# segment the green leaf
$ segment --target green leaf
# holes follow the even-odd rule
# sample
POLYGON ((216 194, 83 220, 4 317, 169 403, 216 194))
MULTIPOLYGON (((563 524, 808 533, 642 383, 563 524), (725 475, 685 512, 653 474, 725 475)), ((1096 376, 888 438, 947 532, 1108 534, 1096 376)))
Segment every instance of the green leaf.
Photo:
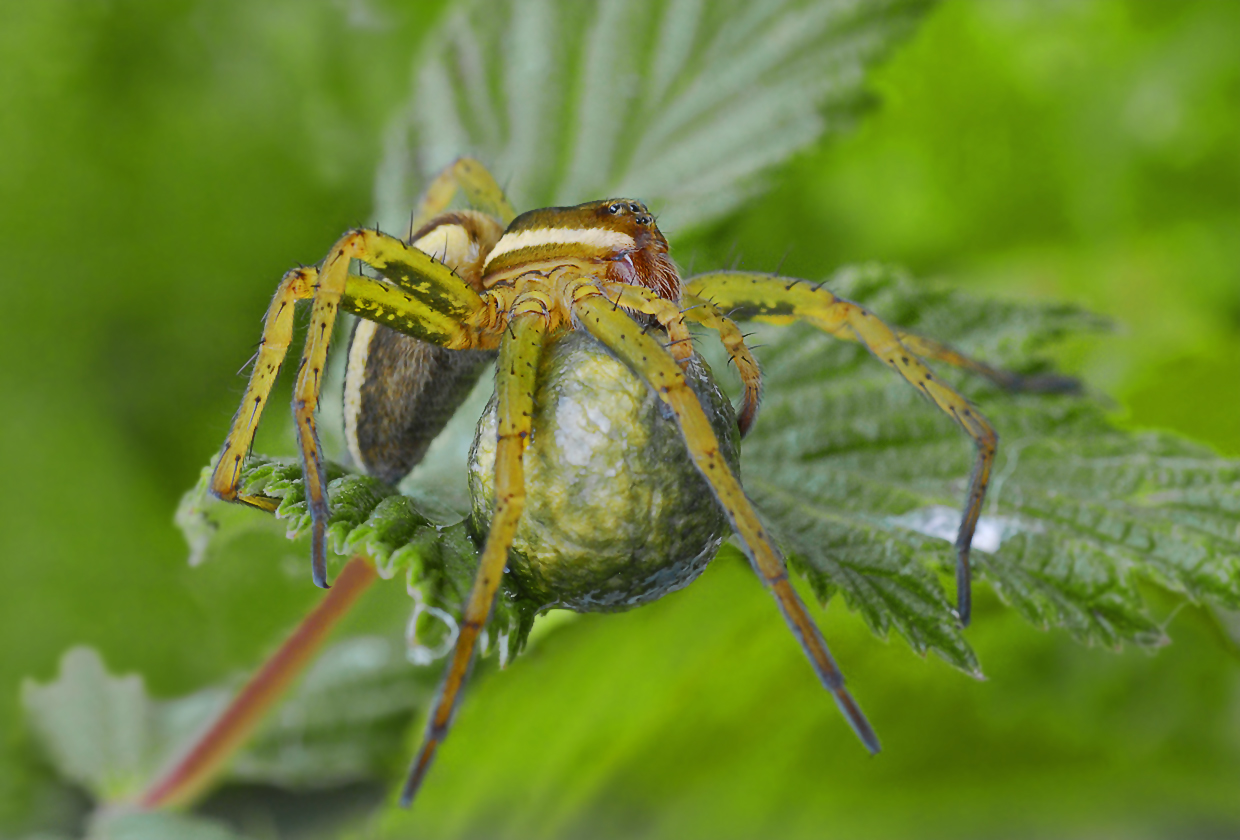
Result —
POLYGON ((431 700, 438 678, 438 670, 411 667, 402 646, 387 638, 368 636, 343 640, 319 656, 292 693, 273 712, 253 738, 233 761, 228 771, 231 779, 301 788, 326 786, 382 777, 387 769, 408 760, 406 733, 415 714, 431 700))
MULTIPOLYGON (((1005 395, 989 383, 945 369, 941 370, 984 410, 1000 434, 1000 455, 972 555, 978 576, 1030 621, 1042 627, 1063 627, 1084 644, 1157 646, 1167 639, 1142 595, 1141 583, 1153 583, 1197 602, 1232 607, 1240 603, 1240 463, 1169 435, 1128 433, 1114 427, 1096 396, 1005 395)), ((977 673, 977 661, 955 624, 947 595, 931 569, 948 569, 973 447, 951 421, 857 345, 839 342, 813 329, 759 327, 767 397, 756 429, 745 442, 745 484, 792 553, 793 566, 806 575, 823 600, 838 591, 880 636, 895 628, 919 654, 931 650, 959 668, 977 673)), ((1047 369, 1039 352, 1064 335, 1101 326, 1098 320, 1071 308, 985 301, 925 288, 886 268, 866 267, 841 271, 826 284, 838 294, 863 303, 891 323, 949 342, 966 353, 1026 374, 1047 369)))
MULTIPOLYGON (((351 473, 329 461, 327 471, 330 512, 327 528, 329 557, 346 558, 362 553, 372 560, 381 578, 390 579, 403 572, 415 606, 409 656, 420 665, 447 654, 478 566, 478 551, 466 520, 439 526, 420 510, 418 502, 373 477, 351 473)), ((292 540, 310 531, 311 519, 305 499, 300 463, 252 455, 247 461, 240 482, 244 495, 262 495, 279 500, 274 519, 283 520, 287 536, 292 540)), ((203 469, 198 484, 184 495, 175 517, 190 546, 191 562, 200 562, 213 551, 213 540, 231 538, 235 533, 227 526, 236 523, 243 529, 254 528, 253 522, 266 519, 251 508, 243 525, 234 513, 237 507, 214 500, 207 491, 213 464, 203 469)), ((482 641, 483 654, 494 650, 503 665, 522 649, 534 621, 532 606, 503 587, 497 598, 482 641)))
MULTIPOLYGON (((226 775, 233 780, 300 787, 319 787, 375 778, 406 757, 405 733, 415 713, 430 699, 439 675, 432 669, 410 667, 402 646, 385 637, 361 636, 343 640, 323 652, 231 763, 226 775)), ((140 675, 110 675, 100 655, 91 648, 73 648, 63 656, 58 678, 43 686, 28 680, 22 689, 26 717, 45 752, 62 777, 84 786, 98 801, 115 802, 132 798, 180 753, 227 707, 239 684, 208 688, 174 700, 151 699, 140 675)))
POLYGON ((140 676, 113 677, 108 674, 98 653, 91 649, 78 647, 69 650, 61 657, 59 678, 49 685, 40 685, 31 680, 23 681, 22 702, 29 722, 62 776, 89 790, 97 799, 112 800, 134 792, 149 775, 159 757, 159 745, 153 731, 154 710, 140 676))
POLYGON ((232 831, 215 821, 191 815, 166 812, 148 812, 144 813, 124 813, 97 819, 88 834, 86 840, 167 840, 172 837, 181 840, 245 840, 244 836, 232 831))
POLYGON ((719 217, 762 188, 762 175, 825 133, 849 127, 865 106, 865 70, 908 34, 929 5, 925 0, 746 2, 742 0, 611 0, 594 4, 565 0, 472 3, 457 9, 427 40, 432 47, 417 69, 413 101, 389 131, 385 160, 377 180, 378 217, 387 229, 400 230, 425 179, 456 157, 472 153, 491 166, 519 208, 572 204, 609 195, 633 195, 647 200, 659 215, 661 228, 672 233, 719 217))

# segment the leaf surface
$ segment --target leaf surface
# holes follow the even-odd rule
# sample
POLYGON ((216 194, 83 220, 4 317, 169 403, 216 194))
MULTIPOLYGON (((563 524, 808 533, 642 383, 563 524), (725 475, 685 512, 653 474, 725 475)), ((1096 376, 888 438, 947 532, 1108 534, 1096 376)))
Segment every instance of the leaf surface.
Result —
MULTIPOLYGON (((226 774, 229 779, 297 787, 321 787, 374 778, 405 757, 404 734, 415 712, 431 697, 438 676, 433 670, 410 667, 400 644, 377 636, 353 636, 326 649, 231 762, 226 774)), ((209 688, 170 701, 151 698, 140 675, 112 675, 97 651, 80 646, 65 653, 58 676, 46 685, 27 680, 22 692, 26 716, 45 752, 62 777, 83 786, 102 802, 132 800, 160 769, 169 765, 224 709, 239 686, 209 688)))
POLYGON ((563 0, 523 0, 519 2, 475 3, 461 7, 427 40, 431 48, 417 69, 412 104, 392 125, 377 182, 378 220, 388 230, 407 226, 409 211, 426 179, 455 158, 469 153, 490 166, 519 209, 578 203, 614 194, 638 197, 652 205, 666 233, 699 226, 730 211, 761 188, 763 174, 824 134, 849 127, 866 105, 865 70, 910 32, 929 4, 926 0, 781 0, 754 4, 740 0, 610 0, 594 4, 563 0))
MULTIPOLYGON (((988 382, 937 367, 989 416, 1000 436, 999 458, 974 545, 974 572, 1027 619, 1041 627, 1061 627, 1086 644, 1157 646, 1167 639, 1141 593, 1141 583, 1153 583, 1196 602, 1234 608, 1240 601, 1240 463, 1168 434, 1122 432, 1110 420, 1098 396, 1006 394, 988 382)), ((976 673, 978 665, 953 617, 948 596, 935 573, 953 568, 954 540, 973 452, 969 439, 947 417, 861 348, 808 328, 758 326, 767 395, 756 429, 744 442, 746 486, 793 553, 793 562, 824 599, 839 591, 878 635, 895 628, 917 652, 932 650, 959 668, 976 673)), ((1042 372, 1048 364, 1039 353, 1063 335, 1098 328, 1099 321, 1075 309, 980 300, 927 288, 881 266, 845 269, 829 280, 827 287, 907 329, 948 342, 962 351, 1022 373, 1042 372)))
MULTIPOLYGON (((440 526, 421 510, 419 501, 370 476, 350 473, 337 464, 327 463, 330 516, 327 528, 329 555, 339 561, 362 553, 372 560, 381 578, 390 579, 403 574, 415 607, 409 643, 411 659, 424 665, 448 653, 447 640, 455 638, 457 619, 468 596, 479 559, 467 519, 440 526)), ((274 518, 283 521, 286 534, 292 540, 310 532, 311 519, 305 499, 300 463, 251 455, 241 477, 242 493, 279 499, 274 518)), ((208 555, 212 541, 231 538, 231 526, 249 530, 264 518, 249 510, 246 520, 239 520, 230 506, 210 498, 208 488, 213 465, 205 467, 196 486, 184 495, 175 517, 190 546, 192 563, 208 555)), ((535 618, 530 605, 507 589, 501 589, 483 637, 483 652, 496 651, 504 664, 522 648, 535 618)))

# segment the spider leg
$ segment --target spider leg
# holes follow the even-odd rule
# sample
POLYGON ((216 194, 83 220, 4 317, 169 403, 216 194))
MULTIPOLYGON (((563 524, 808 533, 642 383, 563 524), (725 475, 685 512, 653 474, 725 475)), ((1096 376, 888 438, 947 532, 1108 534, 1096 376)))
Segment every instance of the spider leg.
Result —
POLYGON ((950 346, 929 338, 897 329, 898 337, 903 345, 923 359, 932 359, 983 376, 1006 391, 1021 393, 1078 393, 1081 389, 1080 381, 1072 377, 1055 374, 1024 375, 993 367, 963 354, 950 346))
MULTIPOLYGON (((369 300, 371 314, 356 322, 349 340, 345 377, 343 418, 346 444, 355 465, 366 473, 394 485, 420 463, 431 444, 459 408, 494 357, 490 350, 464 352, 444 346, 454 344, 446 335, 429 341, 405 329, 399 331, 384 324, 384 315, 397 318, 402 311, 401 301, 369 300)), ((478 292, 482 290, 483 260, 503 234, 502 224, 493 217, 473 210, 439 214, 418 229, 414 249, 432 255, 478 292)), ((377 296, 384 298, 394 295, 411 300, 418 291, 416 281, 403 289, 384 286, 377 296)), ((449 330, 459 327, 453 319, 436 312, 433 317, 449 330)), ((419 327, 431 324, 423 314, 419 327)), ((388 269, 400 281, 402 273, 388 269)))
POLYGON ((477 311, 481 304, 480 293, 453 269, 434 256, 400 239, 374 230, 358 229, 348 233, 333 248, 323 265, 317 302, 326 293, 335 295, 341 277, 346 273, 349 259, 358 259, 380 272, 390 285, 397 287, 450 318, 462 319, 477 311), (341 262, 336 269, 339 276, 333 278, 329 286, 326 276, 334 261, 341 262))
MULTIPOLYGON (((345 440, 356 468, 394 485, 421 462, 430 445, 454 415, 494 356, 490 350, 462 352, 404 334, 373 320, 357 320, 348 343, 343 412, 345 440)), ((404 238, 416 248, 438 259, 476 290, 481 292, 484 259, 504 232, 504 222, 478 210, 445 212, 458 188, 464 186, 469 197, 487 209, 509 218, 513 211, 495 183, 476 161, 462 159, 447 167, 431 184, 410 219, 410 235, 404 238)))
POLYGON ((760 368, 744 340, 744 336, 736 324, 716 305, 707 301, 700 301, 686 307, 686 314, 692 319, 717 332, 724 347, 739 373, 743 389, 741 408, 737 415, 738 428, 742 437, 748 433, 756 419, 761 399, 762 384, 760 368))
POLYGON ((934 374, 900 338, 898 333, 863 307, 839 298, 822 288, 769 275, 744 272, 721 272, 701 275, 689 281, 687 292, 698 299, 708 297, 718 305, 738 308, 750 316, 779 323, 802 319, 837 337, 861 342, 881 361, 894 370, 931 400, 939 409, 951 416, 974 441, 977 453, 968 488, 965 508, 955 544, 957 556, 957 613, 962 626, 968 626, 971 614, 970 549, 996 454, 998 437, 989 421, 961 395, 934 374))
POLYGON ((499 218, 506 227, 517 214, 490 172, 478 160, 462 156, 444 168, 429 184, 411 221, 410 236, 432 218, 447 210, 458 189, 463 190, 471 205, 499 218))
MULTIPOLYGON (((1072 377, 1056 374, 1024 375, 994 367, 964 354, 949 345, 930 338, 893 327, 901 343, 915 354, 923 359, 939 361, 984 377, 1006 391, 1020 393, 1078 393, 1081 389, 1080 381, 1072 377)), ((701 296, 705 291, 714 299, 720 285, 733 285, 729 281, 730 275, 741 275, 743 284, 757 277, 778 283, 782 291, 789 292, 804 281, 780 276, 738 272, 712 272, 690 278, 685 284, 685 300, 694 304, 703 302, 701 296)), ((750 310, 754 319, 779 324, 786 324, 797 320, 797 316, 772 310, 769 300, 765 314, 750 306, 756 301, 739 303, 741 311, 750 310)), ((843 340, 855 340, 855 336, 846 329, 834 334, 843 340)))
POLYGON ((687 364, 693 355, 692 338, 685 322, 686 315, 680 306, 648 288, 620 282, 612 282, 599 285, 604 294, 612 304, 613 310, 618 307, 653 316, 668 334, 669 340, 668 350, 681 365, 687 364))
POLYGON ((615 283, 603 286, 606 296, 626 309, 655 316, 668 332, 674 343, 670 349, 685 347, 684 353, 673 352, 682 365, 693 350, 688 341, 682 343, 676 337, 682 333, 688 336, 683 320, 687 318, 719 333, 720 339, 738 371, 743 387, 742 404, 737 416, 737 425, 742 436, 748 433, 757 415, 761 397, 761 376, 759 366, 744 342, 744 338, 736 324, 711 302, 699 299, 687 300, 685 306, 678 305, 641 286, 615 283), (677 329, 676 335, 672 331, 673 327, 677 329))
POLYGON ((445 265, 400 240, 375 231, 355 230, 345 235, 329 252, 317 279, 309 329, 294 390, 293 407, 302 459, 305 492, 312 519, 312 573, 315 584, 326 588, 326 524, 329 512, 325 484, 325 474, 315 419, 332 331, 342 302, 347 302, 351 311, 446 346, 464 348, 473 347, 476 333, 465 326, 466 320, 487 309, 479 294, 445 265), (348 273, 351 259, 359 259, 382 272, 391 284, 348 273))
POLYGON ((246 390, 231 427, 211 478, 210 491, 221 500, 240 502, 271 512, 279 502, 268 497, 240 495, 238 491, 242 466, 251 446, 263 409, 272 389, 292 338, 296 302, 311 297, 317 273, 313 268, 292 269, 284 275, 266 314, 258 351, 246 390))
POLYGON ((691 457, 711 488, 741 540, 753 568, 777 602, 789 626, 809 658, 821 682, 829 690, 854 731, 871 753, 880 750, 877 738, 861 710, 844 685, 844 679, 830 653, 824 639, 789 580, 787 568, 764 525, 719 450, 718 442, 697 398, 688 385, 679 366, 656 339, 645 334, 626 313, 620 312, 596 289, 582 285, 572 294, 575 319, 650 385, 658 397, 674 412, 691 457))
POLYGON ((481 298, 471 317, 454 316, 426 302, 407 290, 381 280, 350 273, 344 291, 340 298, 340 308, 359 317, 391 328, 408 336, 451 349, 477 349, 483 347, 484 337, 479 335, 473 324, 479 313, 486 311, 487 305, 481 298))
POLYGON ((520 301, 501 342, 496 381, 498 440, 496 454, 495 509, 460 627, 460 631, 434 708, 428 719, 423 742, 402 790, 400 801, 405 808, 410 805, 448 731, 474 658, 477 639, 488 618, 507 562, 508 554, 525 502, 523 454, 532 430, 533 397, 538 363, 547 332, 547 313, 540 301, 527 299, 520 301))

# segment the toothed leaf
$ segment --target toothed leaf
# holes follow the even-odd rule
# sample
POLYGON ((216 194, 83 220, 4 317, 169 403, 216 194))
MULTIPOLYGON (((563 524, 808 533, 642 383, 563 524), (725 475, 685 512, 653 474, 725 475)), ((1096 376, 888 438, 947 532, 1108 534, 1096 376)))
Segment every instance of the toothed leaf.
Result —
MULTIPOLYGON (((417 501, 372 477, 350 473, 330 461, 326 466, 330 512, 326 533, 334 570, 347 558, 362 553, 373 561, 381 578, 389 579, 403 573, 417 608, 415 636, 410 640, 412 658, 422 663, 446 654, 441 641, 455 634, 455 621, 464 607, 478 562, 478 551, 464 520, 448 526, 438 525, 420 511, 417 501)), ((279 500, 274 517, 284 523, 286 535, 292 540, 309 532, 311 524, 299 462, 251 455, 244 468, 240 484, 243 493, 279 500)), ((191 562, 202 562, 214 540, 229 538, 233 533, 221 523, 241 523, 227 505, 212 499, 207 491, 212 465, 203 470, 198 484, 184 495, 175 517, 191 547, 191 562)), ((529 605, 501 588, 487 627, 484 651, 494 648, 504 662, 521 650, 533 622, 533 613, 529 605)), ((252 509, 241 527, 249 529, 264 518, 252 509)))
POLYGON ((409 210, 425 180, 456 157, 469 153, 488 163, 519 208, 573 204, 607 195, 632 195, 649 201, 665 231, 674 232, 716 219, 762 188, 762 175, 826 133, 847 128, 866 107, 865 70, 909 34, 930 3, 923 0, 745 2, 741 0, 609 0, 594 5, 567 0, 472 3, 456 9, 427 41, 433 46, 416 71, 411 107, 391 126, 377 185, 379 222, 393 231, 408 223, 409 210))
MULTIPOLYGON (((411 668, 400 645, 387 638, 360 635, 327 647, 229 765, 227 776, 235 780, 296 787, 336 785, 375 777, 406 756, 403 735, 415 713, 430 699, 438 675, 431 670, 411 668)), ((27 680, 22 691, 25 714, 44 751, 62 776, 88 789, 99 801, 132 800, 158 771, 168 766, 222 711, 239 688, 239 680, 171 700, 151 698, 140 675, 112 675, 96 650, 81 646, 64 653, 57 677, 46 685, 27 680)))
MULTIPOLYGON (((1167 434, 1122 432, 1108 418, 1102 401, 1094 395, 1013 395, 941 365, 937 368, 983 409, 1000 434, 999 459, 973 548, 974 573, 1028 620, 1044 628, 1060 627, 1085 644, 1158 646, 1167 640, 1141 593, 1141 584, 1156 584, 1195 601, 1233 608, 1240 603, 1240 463, 1167 434)), ((792 553, 793 563, 824 599, 838 591, 879 635, 894 629, 919 653, 933 651, 957 667, 976 673, 978 663, 953 618, 951 597, 930 569, 949 570, 955 563, 953 545, 974 447, 952 421, 858 345, 838 341, 812 329, 758 327, 767 396, 759 422, 743 448, 746 486, 792 553)), ((986 301, 924 288, 885 268, 841 270, 827 286, 901 326, 949 342, 961 350, 1026 374, 1046 369, 1047 360, 1037 354, 1057 337, 1099 327, 1099 321, 1071 308, 986 301)))

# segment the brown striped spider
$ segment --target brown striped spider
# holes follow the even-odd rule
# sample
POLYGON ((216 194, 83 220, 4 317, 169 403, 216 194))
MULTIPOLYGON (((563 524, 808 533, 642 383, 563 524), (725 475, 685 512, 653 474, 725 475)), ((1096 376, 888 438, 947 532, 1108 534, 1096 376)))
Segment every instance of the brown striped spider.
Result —
MULTIPOLYGON (((995 457, 997 436, 986 418, 923 363, 923 356, 979 372, 1008 387, 1047 388, 965 358, 944 345, 891 328, 867 310, 808 283, 774 275, 732 271, 701 274, 682 282, 654 218, 642 203, 629 199, 609 199, 516 214, 489 173, 475 160, 461 158, 434 180, 420 204, 407 241, 372 230, 352 230, 333 246, 321 266, 287 272, 268 311, 253 373, 212 477, 210 489, 219 498, 273 510, 273 499, 241 494, 238 481, 261 414, 292 338, 295 303, 312 299, 311 322, 296 381, 293 405, 312 526, 313 582, 326 588, 325 526, 329 505, 315 416, 336 314, 342 309, 359 317, 349 350, 345 389, 346 438, 354 460, 367 472, 392 483, 409 473, 498 350, 489 514, 480 561, 440 692, 400 801, 408 806, 446 735, 526 509, 527 448, 539 438, 535 400, 542 362, 564 338, 588 335, 643 383, 641 392, 675 421, 675 437, 711 492, 700 494, 722 513, 815 669, 866 748, 878 752, 878 738, 850 694, 819 630, 789 580, 784 560, 738 480, 727 438, 706 414, 698 376, 689 323, 716 330, 742 380, 743 396, 734 421, 742 436, 757 418, 761 373, 733 318, 782 323, 803 320, 841 339, 860 342, 955 421, 975 443, 977 453, 956 542, 958 617, 966 625, 970 614, 970 546, 995 457), (458 189, 476 209, 446 212, 458 189), (380 279, 349 272, 354 258, 378 271, 380 279)), ((585 593, 616 579, 615 567, 597 570, 606 580, 577 580, 590 561, 569 560, 576 584, 550 582, 552 600, 575 609, 621 608, 652 599, 693 579, 722 539, 717 533, 695 547, 700 563, 673 556, 658 561, 667 567, 625 587, 622 601, 596 602, 554 589, 575 586, 585 593)), ((656 544, 670 535, 653 533, 646 537, 656 544)))

